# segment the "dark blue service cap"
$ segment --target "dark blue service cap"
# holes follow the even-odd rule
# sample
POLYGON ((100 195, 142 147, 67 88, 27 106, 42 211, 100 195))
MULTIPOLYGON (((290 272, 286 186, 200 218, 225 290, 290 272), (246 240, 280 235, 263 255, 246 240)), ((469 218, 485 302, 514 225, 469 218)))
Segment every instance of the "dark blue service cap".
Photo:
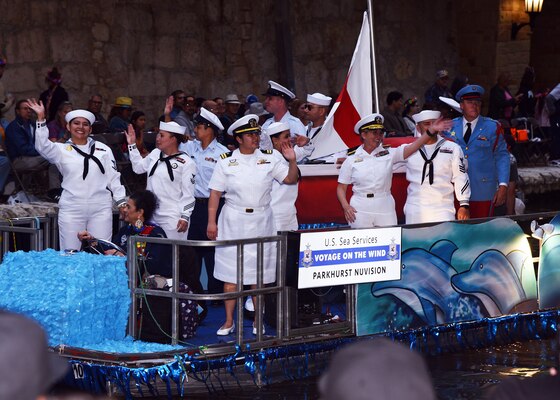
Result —
POLYGON ((483 88, 481 86, 477 85, 468 85, 463 88, 457 92, 456 96, 456 100, 459 102, 466 99, 481 99, 485 92, 483 88))

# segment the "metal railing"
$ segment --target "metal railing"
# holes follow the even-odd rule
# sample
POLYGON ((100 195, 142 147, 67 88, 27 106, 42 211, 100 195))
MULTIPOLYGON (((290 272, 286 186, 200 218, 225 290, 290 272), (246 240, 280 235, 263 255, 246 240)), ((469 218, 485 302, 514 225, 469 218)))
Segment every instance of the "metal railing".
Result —
POLYGON ((16 247, 15 238, 13 241, 10 236, 17 233, 29 235, 29 250, 40 251, 49 248, 54 248, 57 243, 57 230, 56 215, 50 215, 42 217, 28 217, 0 220, 0 230, 2 239, 2 243, 0 253, 0 261, 6 252, 10 251, 10 242, 16 247))
POLYGON ((327 333, 336 333, 353 334, 355 330, 355 285, 346 285, 346 303, 347 317, 346 321, 334 324, 325 324, 293 329, 290 324, 293 318, 288 291, 293 289, 286 287, 285 279, 286 275, 287 237, 285 233, 276 236, 237 240, 211 241, 185 241, 139 236, 130 236, 127 245, 129 282, 132 302, 129 317, 129 333, 133 338, 138 338, 138 326, 136 322, 137 307, 137 298, 149 295, 167 298, 171 298, 171 344, 179 344, 179 312, 181 300, 204 301, 236 299, 237 303, 235 322, 238 328, 236 332, 236 344, 243 344, 247 342, 243 335, 243 304, 246 296, 256 296, 255 309, 255 326, 263 327, 264 295, 276 295, 276 335, 264 337, 261 329, 257 329, 256 342, 251 338, 252 345, 264 345, 272 340, 290 340, 303 335, 321 335, 327 333), (237 268, 237 287, 235 292, 213 294, 179 293, 179 246, 207 247, 235 246, 237 250, 236 262, 237 268), (141 287, 139 276, 139 265, 136 250, 138 243, 170 244, 172 248, 172 283, 170 291, 148 289, 141 287), (244 261, 244 248, 249 245, 257 245, 257 281, 255 289, 243 289, 244 261), (267 243, 276 244, 276 282, 265 287, 263 282, 264 266, 264 248, 267 243))

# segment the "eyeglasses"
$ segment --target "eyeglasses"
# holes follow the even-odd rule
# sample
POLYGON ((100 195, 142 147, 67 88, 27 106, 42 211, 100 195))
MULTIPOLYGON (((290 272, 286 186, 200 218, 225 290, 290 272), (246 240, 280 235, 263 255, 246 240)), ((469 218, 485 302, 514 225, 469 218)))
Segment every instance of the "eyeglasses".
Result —
POLYGON ((314 106, 310 104, 306 104, 302 107, 306 110, 310 110, 309 111, 314 109, 315 108, 319 108, 319 106, 314 106))

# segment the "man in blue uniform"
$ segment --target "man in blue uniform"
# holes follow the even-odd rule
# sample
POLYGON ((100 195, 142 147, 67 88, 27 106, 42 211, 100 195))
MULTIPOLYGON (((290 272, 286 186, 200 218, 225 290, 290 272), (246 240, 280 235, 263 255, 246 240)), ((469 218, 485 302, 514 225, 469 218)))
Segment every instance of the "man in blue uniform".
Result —
POLYGON ((492 216, 494 207, 504 204, 506 198, 507 186, 509 179, 509 157, 501 126, 497 121, 480 115, 481 107, 481 100, 484 90, 480 85, 468 85, 459 91, 456 96, 456 100, 459 101, 463 116, 453 120, 453 126, 450 132, 443 132, 444 137, 460 145, 463 151, 468 170, 468 174, 471 186, 470 211, 471 218, 478 218, 492 216))

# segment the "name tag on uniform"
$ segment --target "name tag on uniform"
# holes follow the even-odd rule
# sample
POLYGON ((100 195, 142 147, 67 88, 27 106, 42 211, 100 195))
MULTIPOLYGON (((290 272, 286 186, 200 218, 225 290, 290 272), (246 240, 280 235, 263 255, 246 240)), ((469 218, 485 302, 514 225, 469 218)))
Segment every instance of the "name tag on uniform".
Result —
POLYGON ((218 161, 211 157, 205 157, 205 161, 207 161, 215 163, 218 161))
POLYGON ((389 151, 387 150, 385 150, 380 152, 376 154, 375 153, 375 157, 380 157, 385 156, 389 154, 389 151))

